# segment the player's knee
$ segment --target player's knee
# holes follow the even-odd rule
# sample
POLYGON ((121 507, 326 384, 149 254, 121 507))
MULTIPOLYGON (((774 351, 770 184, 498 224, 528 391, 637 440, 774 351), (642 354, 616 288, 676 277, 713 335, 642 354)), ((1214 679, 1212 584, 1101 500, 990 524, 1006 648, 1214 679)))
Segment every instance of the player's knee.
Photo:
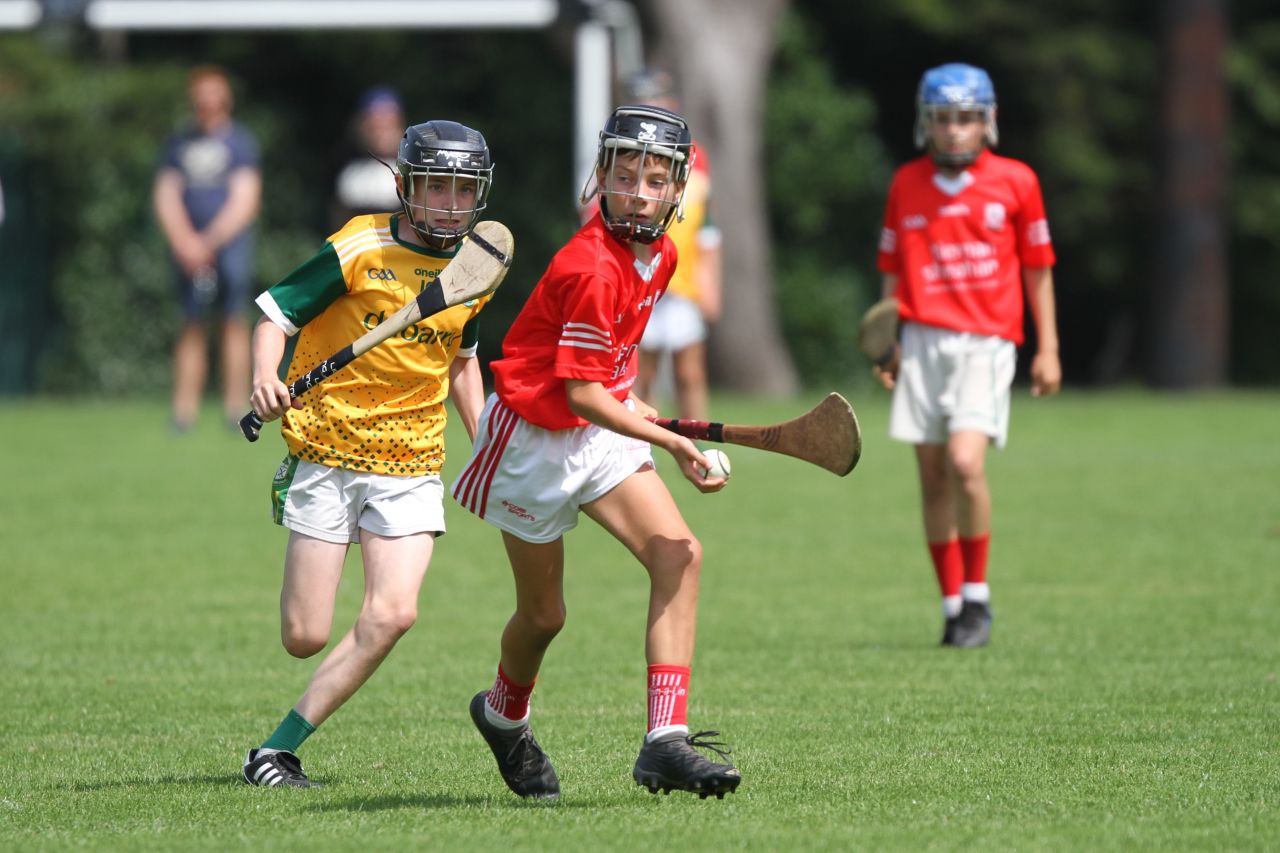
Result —
POLYGON ((417 622, 417 609, 414 603, 390 605, 371 605, 366 607, 359 617, 359 631, 376 643, 389 645, 393 644, 417 622))
POLYGON ((686 538, 678 539, 657 538, 651 543, 644 563, 653 577, 674 577, 697 576, 700 571, 703 554, 701 542, 695 537, 691 535, 686 538))
POLYGON ((548 641, 558 635, 565 625, 567 617, 567 610, 562 602, 554 605, 549 605, 537 608, 525 615, 531 628, 548 641))
POLYGON ((300 626, 286 626, 282 633, 282 643, 287 652, 292 656, 303 659, 311 657, 325 648, 329 640, 327 632, 310 631, 300 626))
POLYGON ((984 454, 978 451, 966 449, 953 449, 949 454, 948 462, 958 479, 964 482, 980 481, 984 476, 984 454))

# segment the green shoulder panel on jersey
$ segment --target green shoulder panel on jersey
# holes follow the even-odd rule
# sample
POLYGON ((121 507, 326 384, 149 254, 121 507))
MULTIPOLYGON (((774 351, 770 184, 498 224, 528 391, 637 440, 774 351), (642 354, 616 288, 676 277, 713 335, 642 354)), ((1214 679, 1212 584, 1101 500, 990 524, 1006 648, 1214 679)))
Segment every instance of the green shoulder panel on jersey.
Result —
POLYGON ((267 291, 286 318, 300 329, 347 292, 347 286, 336 251, 331 243, 326 243, 322 249, 267 291))
POLYGON ((464 350, 468 349, 477 345, 479 338, 479 320, 477 315, 466 322, 462 331, 462 336, 460 348, 464 350))

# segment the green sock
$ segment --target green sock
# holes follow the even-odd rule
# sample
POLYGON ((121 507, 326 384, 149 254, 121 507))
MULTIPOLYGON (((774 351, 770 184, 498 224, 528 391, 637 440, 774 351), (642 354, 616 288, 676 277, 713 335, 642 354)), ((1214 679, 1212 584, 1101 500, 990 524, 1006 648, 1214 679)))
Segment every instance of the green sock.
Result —
POLYGON ((295 753, 305 740, 315 731, 316 727, 306 720, 295 710, 291 710, 271 736, 262 744, 262 748, 268 748, 295 753))

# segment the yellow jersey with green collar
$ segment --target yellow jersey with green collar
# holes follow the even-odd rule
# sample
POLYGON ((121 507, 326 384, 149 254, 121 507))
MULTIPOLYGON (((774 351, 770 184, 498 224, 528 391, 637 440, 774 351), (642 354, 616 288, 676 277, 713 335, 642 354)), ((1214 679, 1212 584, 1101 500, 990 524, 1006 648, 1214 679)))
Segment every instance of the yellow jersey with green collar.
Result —
MULTIPOLYGON (((360 357, 302 396, 303 409, 290 409, 282 419, 282 432, 291 455, 320 464, 356 471, 401 476, 438 474, 445 459, 444 434, 450 365, 457 356, 474 357, 478 338, 478 314, 489 300, 487 296, 451 308, 413 324, 360 357)), ((266 315, 289 336, 280 376, 288 384, 334 353, 347 346, 418 295, 451 260, 458 247, 441 253, 406 243, 395 237, 400 214, 383 213, 356 217, 331 236, 318 253, 256 299, 266 315)))

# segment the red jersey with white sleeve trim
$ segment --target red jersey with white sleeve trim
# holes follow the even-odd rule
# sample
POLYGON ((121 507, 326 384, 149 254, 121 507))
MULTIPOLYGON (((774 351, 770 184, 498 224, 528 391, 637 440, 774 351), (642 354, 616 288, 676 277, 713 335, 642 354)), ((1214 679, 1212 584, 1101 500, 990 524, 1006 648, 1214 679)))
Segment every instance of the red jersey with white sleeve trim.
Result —
POLYGON ((902 320, 965 332, 997 336, 1019 345, 1024 341, 1022 268, 1051 268, 1055 259, 1037 175, 1026 164, 985 151, 955 179, 944 178, 928 155, 909 162, 898 170, 891 184, 879 247, 878 266, 882 273, 899 275, 896 294, 902 320))
POLYGON ((569 410, 564 379, 599 381, 618 401, 625 401, 635 380, 637 347, 656 301, 668 286, 676 265, 676 249, 667 235, 651 244, 654 252, 651 264, 641 264, 627 245, 607 231, 598 212, 557 252, 512 325, 503 342, 503 357, 491 363, 498 398, 525 420, 550 431, 582 426, 589 423, 569 410))

